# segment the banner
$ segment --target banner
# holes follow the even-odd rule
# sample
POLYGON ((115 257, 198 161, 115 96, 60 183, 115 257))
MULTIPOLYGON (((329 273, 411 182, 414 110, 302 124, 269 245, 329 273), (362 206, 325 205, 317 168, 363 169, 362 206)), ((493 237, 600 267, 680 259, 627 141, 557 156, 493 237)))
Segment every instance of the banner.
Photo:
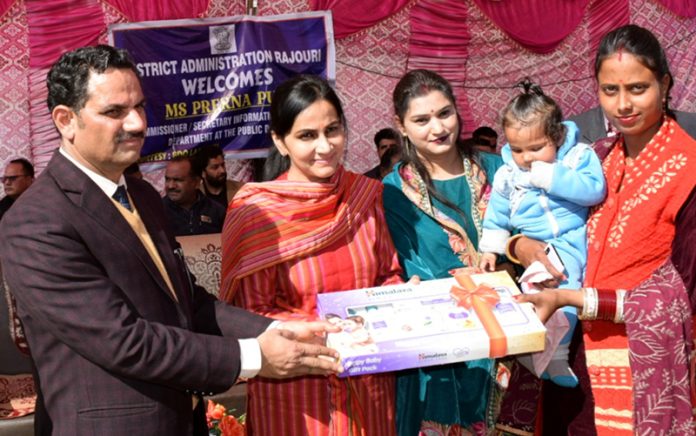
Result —
POLYGON ((262 17, 252 16, 157 21, 109 25, 109 43, 116 47, 127 49, 136 62, 145 96, 148 127, 141 162, 160 162, 182 154, 190 154, 196 147, 213 144, 219 145, 228 156, 240 158, 264 157, 272 144, 269 133, 270 107, 273 92, 280 83, 297 74, 319 75, 333 82, 335 78, 335 51, 330 10, 262 17))

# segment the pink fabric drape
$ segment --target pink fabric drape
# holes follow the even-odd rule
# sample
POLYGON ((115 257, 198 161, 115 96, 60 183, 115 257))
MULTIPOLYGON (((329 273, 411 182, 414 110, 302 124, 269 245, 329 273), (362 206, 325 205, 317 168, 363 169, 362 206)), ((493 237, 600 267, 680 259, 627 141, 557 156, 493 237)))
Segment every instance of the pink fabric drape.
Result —
POLYGON ((467 8, 463 6, 460 0, 422 0, 415 4, 411 12, 411 37, 409 51, 408 69, 423 68, 432 70, 437 72, 450 81, 454 90, 460 115, 463 123, 462 134, 472 131, 473 120, 463 85, 466 75, 466 63, 468 56, 468 48, 471 37, 466 23, 467 19, 467 8))
POLYGON ((30 68, 48 67, 59 58, 62 53, 81 46, 96 44, 100 34, 104 29, 103 13, 98 0, 25 0, 29 27, 30 61, 30 68))
POLYGON ((158 0, 103 0, 123 14, 131 22, 190 18, 201 17, 205 12, 208 6, 209 0, 188 0, 184 1, 158 0))
POLYGON ((28 28, 26 18, 26 9, 22 0, 10 1, 3 0, 1 8, 5 8, 0 16, 0 167, 4 167, 8 160, 23 156, 33 162, 30 144, 29 115, 29 108, 28 73, 29 63, 28 28))
POLYGON ((696 17, 696 0, 657 0, 661 4, 674 13, 682 17, 691 18, 696 17))
MULTIPOLYGON (((505 33, 479 3, 509 3, 517 9, 520 2, 525 6, 517 16, 526 28, 531 14, 549 16, 566 0, 501 0, 478 0, 474 2, 458 0, 366 0, 359 2, 344 0, 276 0, 261 2, 260 15, 268 15, 323 9, 333 10, 337 42, 337 90, 346 97, 346 108, 353 133, 347 163, 351 169, 362 171, 374 165, 372 135, 391 120, 390 94, 396 81, 406 68, 429 67, 441 73, 454 83, 460 110, 464 116, 464 132, 481 125, 497 126, 499 111, 514 93, 508 87, 526 74, 539 81, 562 105, 566 114, 574 114, 597 105, 590 65, 596 46, 602 34, 614 27, 630 22, 647 27, 656 33, 666 47, 676 82, 672 95, 675 108, 695 112, 696 98, 694 43, 683 35, 693 34, 696 18, 683 18, 694 15, 696 0, 592 0, 585 9, 585 22, 567 27, 569 34, 552 53, 543 55, 527 50, 520 50, 514 33, 505 33), (414 28, 428 31, 438 40, 428 40, 428 34, 413 35, 407 21, 411 8, 431 9, 435 16, 423 18, 414 28), (409 51, 407 42, 410 38, 413 44, 409 51)), ((0 90, 0 153, 5 161, 19 155, 31 157, 39 170, 57 144, 56 135, 45 106, 45 74, 48 67, 65 50, 105 40, 105 24, 142 19, 192 18, 199 16, 225 16, 243 13, 245 0, 139 0, 0 0, 0 90), (30 58, 31 70, 26 70, 30 58)), ((545 26, 562 27, 558 16, 545 26)), ((578 4, 580 0, 567 0, 568 5, 578 4)))
POLYGON ((629 23, 630 19, 630 12, 628 0, 598 0, 593 2, 588 9, 589 23, 589 37, 591 53, 595 53, 603 36, 610 31, 614 29, 629 23))
POLYGON ((0 18, 4 16, 10 8, 17 0, 0 0, 0 18))
POLYGON ((26 0, 30 51, 29 92, 30 130, 34 163, 36 167, 43 168, 58 145, 58 137, 46 106, 47 93, 45 80, 48 69, 64 52, 83 46, 96 44, 105 27, 101 4, 96 0, 26 0))
POLYGON ((336 39, 344 38, 363 29, 368 28, 396 13, 413 0, 361 0, 359 3, 354 0, 309 0, 309 5, 310 9, 315 11, 322 10, 331 10, 333 17, 333 24, 336 39))
POLYGON ((527 49, 537 53, 548 53, 554 50, 569 34, 575 30, 582 19, 584 12, 589 0, 520 0, 508 1, 474 0, 478 7, 500 28, 514 40, 527 49))

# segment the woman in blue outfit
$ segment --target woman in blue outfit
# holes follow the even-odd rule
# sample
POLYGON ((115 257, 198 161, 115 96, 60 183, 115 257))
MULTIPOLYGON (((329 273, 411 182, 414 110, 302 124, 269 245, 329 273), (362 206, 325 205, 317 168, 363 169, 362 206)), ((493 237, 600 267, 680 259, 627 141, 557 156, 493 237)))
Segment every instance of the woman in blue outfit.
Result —
MULTIPOLYGON (((491 190, 492 177, 503 162, 498 155, 477 152, 459 139, 461 125, 450 83, 435 73, 427 70, 414 70, 403 76, 394 90, 393 99, 397 127, 404 137, 403 161, 384 180, 384 205, 388 225, 406 276, 418 275, 423 280, 450 277, 450 270, 479 266, 479 255, 477 249, 485 210, 491 190)), ((429 435, 485 434, 493 422, 492 399, 495 395, 495 361, 490 358, 462 363, 403 371, 397 377, 397 429, 400 436, 415 436, 421 431, 429 435)))

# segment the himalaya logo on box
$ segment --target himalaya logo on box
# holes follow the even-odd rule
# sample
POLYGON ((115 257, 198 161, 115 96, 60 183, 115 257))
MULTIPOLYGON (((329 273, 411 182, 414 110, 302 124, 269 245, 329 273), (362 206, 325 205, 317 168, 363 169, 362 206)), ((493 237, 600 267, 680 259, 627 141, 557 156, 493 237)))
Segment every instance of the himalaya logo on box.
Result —
POLYGON ((369 289, 365 291, 367 297, 371 298, 383 296, 394 295, 398 294, 405 293, 413 292, 412 288, 408 287, 403 288, 397 288, 389 289, 377 288, 369 289))
POLYGON ((419 361, 445 358, 447 357, 447 353, 430 353, 432 354, 424 353, 419 353, 418 358, 419 361))

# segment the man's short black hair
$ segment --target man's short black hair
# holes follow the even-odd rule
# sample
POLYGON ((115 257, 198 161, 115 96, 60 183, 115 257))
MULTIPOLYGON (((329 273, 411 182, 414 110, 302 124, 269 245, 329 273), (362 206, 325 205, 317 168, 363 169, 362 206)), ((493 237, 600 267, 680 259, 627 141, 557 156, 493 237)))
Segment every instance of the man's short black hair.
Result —
POLYGON ((194 164, 194 160, 191 156, 185 155, 180 155, 178 156, 173 157, 167 162, 188 162, 189 164, 189 174, 187 174, 191 177, 201 177, 201 174, 195 171, 194 164))
POLYGON ((374 137, 374 142, 376 147, 379 147, 380 140, 387 139, 392 139, 398 142, 399 138, 399 135, 397 131, 391 128, 383 128, 376 133, 374 137))
POLYGON ((101 74, 110 68, 119 69, 130 69, 139 77, 135 64, 126 50, 116 48, 106 45, 99 45, 95 46, 83 47, 64 53, 51 68, 47 76, 47 84, 48 92, 47 103, 50 112, 58 105, 65 105, 77 113, 81 110, 87 100, 87 87, 91 72, 101 74))
POLYGON ((498 136, 497 132, 492 128, 487 126, 482 126, 478 128, 472 133, 472 138, 476 139, 482 136, 490 137, 494 137, 497 138, 498 136))
POLYGON ((218 145, 211 144, 199 148, 192 157, 192 165, 199 176, 202 175, 210 160, 222 156, 224 159, 224 155, 222 150, 218 145))
POLYGON ((20 164, 23 168, 24 174, 33 178, 35 174, 34 166, 26 159, 24 158, 16 158, 18 159, 14 159, 9 162, 11 164, 20 164))

